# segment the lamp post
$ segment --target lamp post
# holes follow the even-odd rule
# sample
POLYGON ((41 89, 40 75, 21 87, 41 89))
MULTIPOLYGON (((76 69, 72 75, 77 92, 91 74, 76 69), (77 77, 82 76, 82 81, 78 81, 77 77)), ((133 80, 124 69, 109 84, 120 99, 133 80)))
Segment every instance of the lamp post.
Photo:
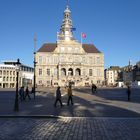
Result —
POLYGON ((34 98, 35 100, 36 87, 36 72, 35 74, 36 70, 36 63, 35 58, 36 52, 34 52, 34 82, 33 86, 34 92, 34 98))
POLYGON ((36 33, 34 36, 34 63, 33 61, 34 65, 34 82, 33 86, 34 94, 34 98, 35 100, 36 88, 36 62, 37 64, 36 59, 36 43, 37 39, 36 38, 36 33))
POLYGON ((34 93, 34 98, 35 100, 36 87, 36 72, 35 74, 36 70, 36 33, 34 36, 34 87, 33 85, 34 93))
POLYGON ((19 59, 18 58, 16 64, 15 62, 16 66, 16 93, 15 100, 14 111, 19 111, 19 107, 18 96, 18 86, 19 78, 19 74, 20 66, 21 64, 19 59))
POLYGON ((51 87, 53 87, 53 74, 51 77, 51 87))
POLYGON ((57 65, 57 80, 59 80, 59 62, 57 65))

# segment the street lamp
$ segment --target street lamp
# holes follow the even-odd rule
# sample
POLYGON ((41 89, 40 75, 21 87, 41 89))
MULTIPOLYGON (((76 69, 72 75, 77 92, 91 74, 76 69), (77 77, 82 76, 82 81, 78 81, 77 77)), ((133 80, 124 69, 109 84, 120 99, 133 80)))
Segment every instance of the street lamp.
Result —
POLYGON ((36 63, 35 58, 36 52, 34 52, 34 87, 33 85, 34 93, 34 98, 35 100, 36 87, 36 72, 35 74, 36 70, 36 63))
POLYGON ((53 74, 51 77, 51 87, 53 87, 53 74))
POLYGON ((18 96, 18 86, 19 78, 19 74, 20 66, 21 64, 19 59, 18 58, 16 64, 15 62, 16 66, 16 93, 15 100, 14 111, 19 111, 19 107, 18 96))
POLYGON ((35 100, 36 88, 36 62, 37 64, 36 59, 36 43, 37 39, 36 38, 36 33, 34 36, 34 63, 33 61, 34 65, 34 82, 33 86, 34 98, 35 100))
POLYGON ((59 80, 59 62, 57 65, 57 80, 59 80))

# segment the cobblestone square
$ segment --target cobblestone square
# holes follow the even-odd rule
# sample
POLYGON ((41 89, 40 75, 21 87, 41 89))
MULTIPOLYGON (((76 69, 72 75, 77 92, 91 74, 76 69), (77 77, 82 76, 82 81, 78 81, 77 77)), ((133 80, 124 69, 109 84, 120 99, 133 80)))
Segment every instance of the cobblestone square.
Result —
POLYGON ((33 99, 33 95, 31 95, 32 100, 19 101, 19 112, 15 112, 13 111, 15 95, 15 91, 0 90, 0 95, 0 139, 5 140, 5 139, 14 140, 18 139, 29 140, 31 139, 36 140, 42 139, 47 140, 97 140, 140 140, 140 93, 140 89, 132 89, 131 101, 127 101, 127 96, 125 88, 100 88, 97 93, 93 94, 91 93, 91 89, 87 87, 88 88, 77 88, 73 89, 73 93, 74 105, 67 106, 67 95, 62 87, 62 101, 64 105, 61 109, 59 103, 55 109, 54 104, 55 99, 54 95, 55 89, 56 88, 38 89, 35 100, 33 99))

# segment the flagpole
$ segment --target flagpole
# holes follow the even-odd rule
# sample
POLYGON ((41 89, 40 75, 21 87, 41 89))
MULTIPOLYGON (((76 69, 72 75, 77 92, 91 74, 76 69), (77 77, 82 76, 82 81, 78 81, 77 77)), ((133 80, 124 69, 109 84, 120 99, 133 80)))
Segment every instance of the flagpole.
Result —
POLYGON ((83 42, 82 35, 82 31, 81 33, 81 46, 83 42))
POLYGON ((58 40, 58 31, 57 33, 57 42, 58 40))

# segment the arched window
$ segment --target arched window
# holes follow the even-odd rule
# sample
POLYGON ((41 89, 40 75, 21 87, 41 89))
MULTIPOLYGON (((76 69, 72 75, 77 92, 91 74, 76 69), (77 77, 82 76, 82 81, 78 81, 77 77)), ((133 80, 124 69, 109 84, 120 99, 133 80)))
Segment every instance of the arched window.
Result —
POLYGON ((68 73, 68 75, 73 76, 73 69, 71 68, 69 68, 68 73))
POLYGON ((61 74, 62 76, 66 76, 66 69, 64 68, 61 69, 61 74))
POLYGON ((75 71, 75 75, 78 76, 82 75, 81 74, 81 71, 78 67, 75 71))

